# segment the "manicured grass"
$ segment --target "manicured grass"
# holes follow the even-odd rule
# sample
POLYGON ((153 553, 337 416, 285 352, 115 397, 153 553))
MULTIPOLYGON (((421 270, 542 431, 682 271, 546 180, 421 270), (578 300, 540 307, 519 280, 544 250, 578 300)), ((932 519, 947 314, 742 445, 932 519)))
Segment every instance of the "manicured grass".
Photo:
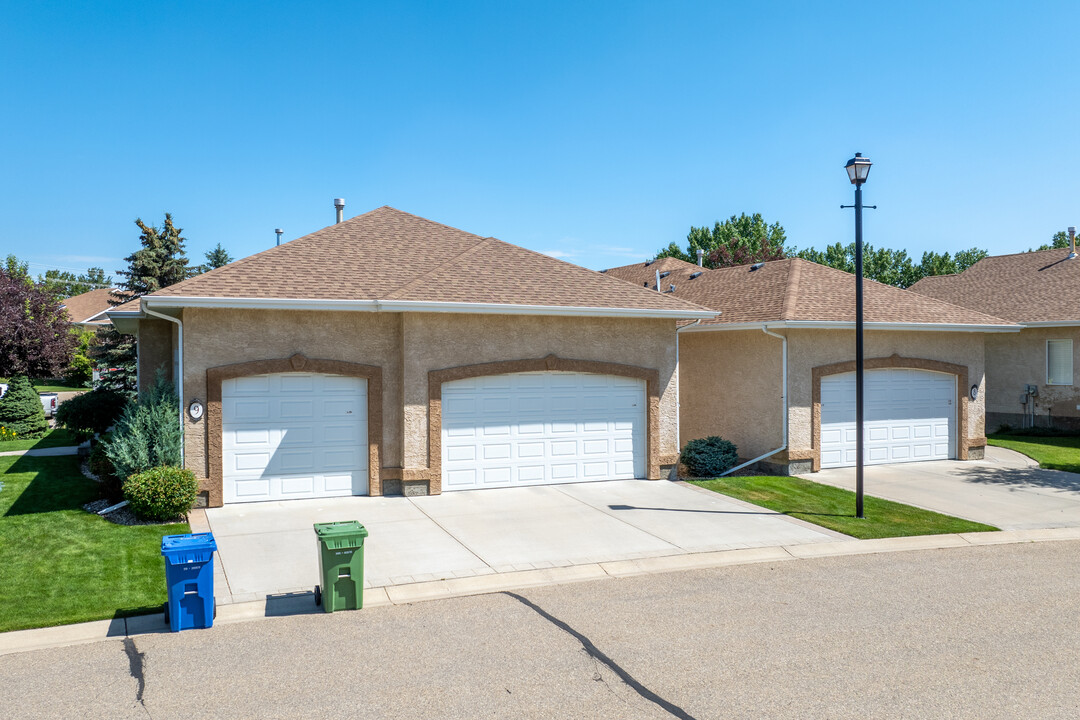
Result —
MULTIPOLYGON (((48 379, 32 381, 32 385, 35 391, 39 393, 44 392, 82 392, 89 391, 90 387, 80 386, 70 386, 62 384, 50 384, 63 379, 57 378, 53 379, 48 379)), ((0 378, 0 383, 8 383, 8 378, 0 378)))
POLYGON ((79 474, 76 457, 0 457, 0 598, 0 631, 60 625, 157 611, 165 600, 164 566, 159 546, 163 535, 190 532, 186 524, 128 527, 116 525, 82 510, 81 505, 98 497, 98 485, 79 474))
POLYGON ((73 434, 66 429, 59 428, 51 430, 43 437, 39 439, 16 440, 0 442, 0 452, 70 446, 75 446, 80 444, 73 434))
POLYGON ((1061 470, 1080 474, 1080 437, 1070 436, 1043 436, 995 434, 988 437, 989 444, 1010 449, 1023 454, 1038 462, 1042 468, 1061 470))
POLYGON ((757 476, 744 476, 692 482, 698 486, 782 513, 859 539, 990 531, 998 528, 933 512, 878 498, 864 496, 864 519, 855 518, 855 493, 795 477, 757 476))

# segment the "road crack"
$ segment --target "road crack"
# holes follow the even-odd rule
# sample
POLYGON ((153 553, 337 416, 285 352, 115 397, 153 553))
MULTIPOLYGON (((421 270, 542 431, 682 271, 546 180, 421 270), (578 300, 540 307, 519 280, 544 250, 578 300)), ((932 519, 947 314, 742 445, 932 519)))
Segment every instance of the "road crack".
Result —
POLYGON ((129 674, 137 681, 136 700, 137 704, 141 705, 149 717, 149 711, 146 707, 144 700, 145 684, 145 672, 146 658, 145 653, 139 652, 132 637, 125 637, 123 642, 124 646, 124 650, 129 662, 129 674))
MULTIPOLYGON (((606 666, 626 684, 643 698, 655 704, 674 717, 684 720, 695 720, 695 718, 679 707, 663 698, 645 686, 603 652, 586 636, 526 598, 513 592, 502 593, 518 601, 558 628, 575 638, 590 657, 606 666)), ((601 673, 595 673, 594 681, 604 682, 601 673)))

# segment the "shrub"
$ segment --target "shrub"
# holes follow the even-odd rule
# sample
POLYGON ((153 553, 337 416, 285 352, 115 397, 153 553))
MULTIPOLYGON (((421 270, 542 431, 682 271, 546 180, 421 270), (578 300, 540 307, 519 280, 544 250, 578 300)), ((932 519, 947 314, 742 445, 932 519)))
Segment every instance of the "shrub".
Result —
POLYGON ((68 386, 77 387, 85 387, 89 385, 93 377, 93 369, 91 360, 84 355, 77 354, 72 357, 71 363, 65 371, 63 377, 64 381, 68 386))
POLYGON ((711 436, 706 438, 689 441, 683 449, 679 460, 685 465, 693 477, 706 478, 716 477, 736 465, 738 459, 737 448, 733 443, 717 436, 711 436))
POLYGON ((10 379, 7 391, 0 399, 0 424, 23 439, 34 439, 43 437, 49 428, 39 396, 34 390, 28 378, 24 376, 17 376, 10 379))
POLYGON ((123 492, 133 512, 139 517, 155 520, 170 520, 187 513, 194 505, 198 490, 198 482, 192 471, 172 466, 159 466, 132 475, 123 482, 123 492))
POLYGON ((172 384, 159 372, 153 387, 141 396, 137 402, 126 406, 113 432, 113 436, 105 445, 105 452, 114 465, 118 476, 124 478, 151 468, 168 465, 176 466, 180 465, 182 436, 178 406, 178 398, 172 384))
POLYGON ((17 434, 12 430, 10 430, 4 426, 0 426, 0 442, 13 441, 17 439, 17 434))
POLYGON ((57 424, 71 430, 80 440, 84 440, 95 434, 104 433, 120 419, 129 402, 126 394, 104 388, 100 388, 75 396, 59 406, 56 415, 57 424))
POLYGON ((115 468, 105 451, 105 442, 98 441, 93 443, 88 460, 88 466, 91 472, 99 478, 103 495, 112 500, 120 500, 123 496, 122 482, 117 476, 115 468))

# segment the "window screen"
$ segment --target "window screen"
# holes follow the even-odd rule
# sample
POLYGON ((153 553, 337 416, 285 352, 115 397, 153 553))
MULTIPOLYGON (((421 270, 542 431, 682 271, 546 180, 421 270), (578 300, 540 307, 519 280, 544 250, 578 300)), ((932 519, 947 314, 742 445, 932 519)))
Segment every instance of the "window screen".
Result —
POLYGON ((1047 385, 1073 385, 1073 355, 1072 340, 1047 340, 1047 385))

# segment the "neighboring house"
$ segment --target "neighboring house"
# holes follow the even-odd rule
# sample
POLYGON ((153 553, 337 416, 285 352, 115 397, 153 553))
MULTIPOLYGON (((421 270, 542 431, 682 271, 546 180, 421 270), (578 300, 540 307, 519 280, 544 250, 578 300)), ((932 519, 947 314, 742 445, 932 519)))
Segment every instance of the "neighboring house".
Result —
POLYGON ((84 330, 93 330, 111 323, 106 313, 114 307, 109 303, 110 294, 114 291, 109 288, 99 288, 92 291, 68 298, 62 301, 62 306, 65 310, 71 323, 77 325, 84 330))
POLYGON ((481 237, 390 208, 384 207, 163 289, 109 314, 119 330, 138 334, 140 385, 151 383, 156 367, 166 367, 179 381, 185 428, 184 464, 198 475, 208 504, 348 495, 419 494, 456 490, 625 478, 660 478, 678 460, 676 323, 681 319, 710 319, 715 313, 683 300, 666 296, 491 238, 481 237))
POLYGON ((987 429, 993 431, 1006 424, 1015 427, 1049 425, 1080 430, 1080 395, 1074 375, 1080 352, 1080 258, 1069 258, 1070 250, 1066 248, 985 258, 959 274, 927 277, 912 286, 911 290, 934 298, 995 315, 1017 323, 1025 328, 1018 334, 988 336, 986 344, 987 404, 987 429))
MULTIPOLYGON (((854 342, 855 279, 851 274, 799 259, 710 270, 667 257, 653 262, 610 269, 604 273, 654 291, 659 270, 661 295, 673 296, 722 312, 717 319, 699 321, 680 328, 680 446, 693 439, 717 434, 736 443, 742 458, 761 460, 771 471, 794 473, 855 464, 854 342)), ((1005 320, 872 281, 864 282, 866 463, 888 463, 947 458, 976 459, 984 453, 984 338, 1019 331, 1019 327, 1005 320)))

